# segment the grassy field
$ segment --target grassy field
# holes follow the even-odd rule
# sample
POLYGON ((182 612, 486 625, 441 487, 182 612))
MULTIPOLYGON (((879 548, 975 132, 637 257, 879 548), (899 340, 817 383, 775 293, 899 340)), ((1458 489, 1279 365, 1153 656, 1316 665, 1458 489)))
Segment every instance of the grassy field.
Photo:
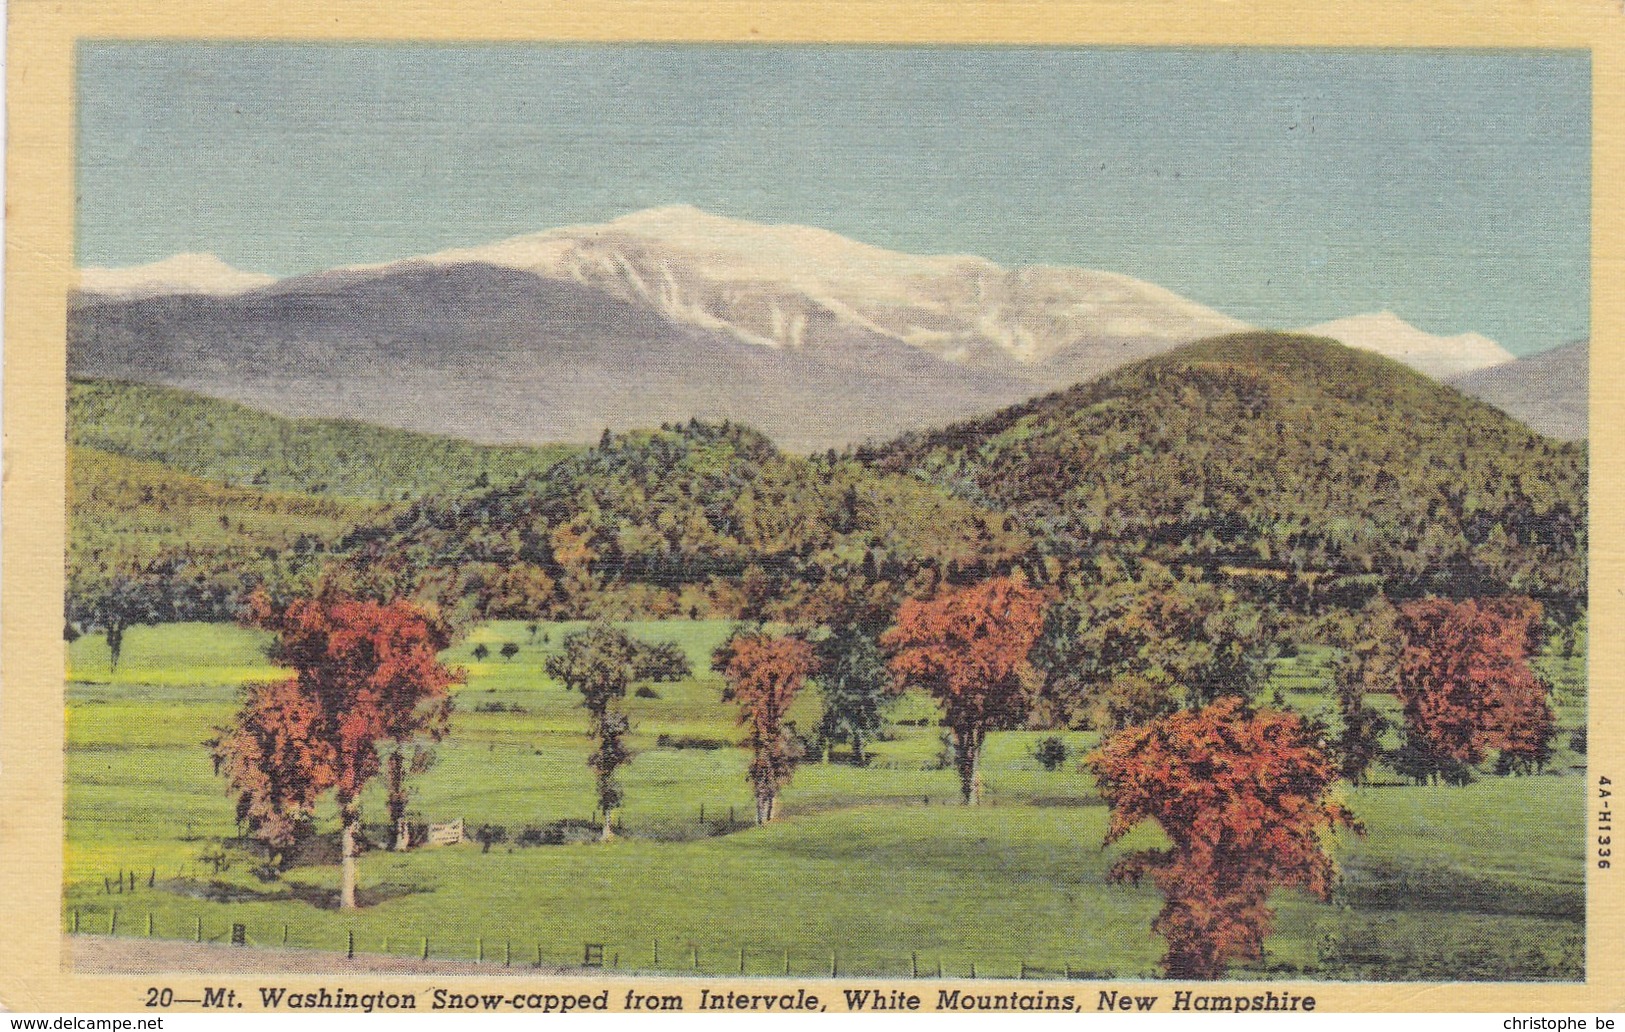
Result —
MULTIPOLYGON (((697 675, 629 701, 636 759, 625 769, 621 837, 609 844, 463 846, 366 855, 361 862, 364 908, 350 915, 330 909, 338 869, 315 863, 262 882, 247 851, 225 849, 229 869, 204 860, 236 833, 231 803, 203 745, 232 714, 241 682, 270 677, 260 633, 223 625, 180 625, 132 630, 115 674, 99 635, 72 644, 68 693, 67 888, 63 920, 91 932, 129 934, 219 938, 240 922, 252 943, 343 950, 351 933, 358 951, 432 956, 550 964, 578 962, 589 941, 623 969, 762 974, 894 974, 1013 976, 1030 969, 1149 978, 1163 947, 1148 926, 1161 901, 1154 888, 1106 885, 1105 872, 1124 851, 1157 844, 1154 830, 1102 850, 1106 811, 1075 760, 1048 772, 1031 755, 1040 733, 994 734, 985 755, 985 805, 961 808, 929 700, 909 696, 896 705, 891 739, 876 744, 870 766, 815 762, 802 765, 783 797, 784 819, 762 829, 748 826, 747 755, 708 659, 727 623, 675 621, 627 625, 638 636, 681 642, 697 675), (672 748, 682 738, 719 748, 672 748)), ((1583 759, 1565 745, 1583 719, 1583 660, 1542 659, 1557 688, 1564 746, 1550 775, 1486 779, 1461 789, 1382 784, 1342 792, 1369 832, 1332 842, 1346 877, 1331 906, 1288 891, 1277 894, 1278 922, 1263 963, 1236 975, 1337 978, 1574 979, 1583 973, 1583 759)), ((575 625, 504 622, 483 625, 445 656, 468 670, 450 735, 417 785, 411 810, 419 819, 502 825, 510 835, 594 816, 580 701, 544 675, 545 657, 575 625), (496 654, 506 641, 520 647, 511 661, 496 654), (480 642, 493 651, 482 663, 471 657, 480 642)), ((1323 654, 1311 649, 1277 665, 1272 691, 1304 713, 1328 711, 1323 654)), ((809 691, 791 714, 802 729, 815 725, 819 700, 809 691)), ((1064 735, 1075 758, 1095 744, 1092 733, 1064 735)), ((369 819, 385 812, 380 792, 364 800, 369 819)))

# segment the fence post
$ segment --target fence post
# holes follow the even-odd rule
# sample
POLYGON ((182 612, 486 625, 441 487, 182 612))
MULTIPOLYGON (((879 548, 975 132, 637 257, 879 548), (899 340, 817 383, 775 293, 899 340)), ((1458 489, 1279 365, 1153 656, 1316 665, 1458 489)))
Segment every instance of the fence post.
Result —
POLYGON ((132 894, 136 891, 137 883, 136 873, 133 870, 129 872, 130 878, 130 891, 132 894))
POLYGON ((429 959, 429 939, 427 935, 424 935, 422 943, 422 948, 421 959, 425 960, 429 959))
POLYGON ((73 933, 77 934, 80 929, 80 912, 76 907, 73 911, 72 926, 73 933))
POLYGON ((657 938, 653 942, 653 962, 652 967, 658 969, 660 964, 659 955, 659 943, 657 938))
POLYGON ((970 964, 970 973, 969 977, 973 979, 977 977, 975 961, 973 959, 970 964))
POLYGON ((787 977, 790 973, 790 952, 787 947, 784 951, 784 973, 787 977))
POLYGON ((202 939, 202 920, 200 915, 195 918, 195 943, 201 943, 202 939))
POLYGON ((154 919, 150 910, 147 914, 147 925, 146 932, 148 939, 152 938, 154 934, 154 919))
POLYGON ((118 908, 112 908, 110 916, 109 936, 116 934, 118 915, 118 908))
POLYGON ((692 954, 692 966, 694 971, 699 971, 700 969, 699 955, 697 945, 691 946, 692 954))
POLYGON ((111 894, 111 881, 108 877, 104 876, 104 894, 111 894))
POLYGON ((699 810, 699 824, 703 827, 705 823, 705 807, 703 802, 701 802, 699 810))
POLYGON ((148 881, 148 887, 151 888, 155 887, 156 870, 155 865, 151 870, 148 881))
POLYGON ((742 976, 745 972, 746 960, 746 951, 745 946, 741 945, 739 952, 739 972, 742 976))
POLYGON ((919 978, 918 963, 918 958, 917 951, 911 951, 911 977, 915 978, 919 978))
POLYGON ((836 951, 832 950, 830 961, 830 978, 838 977, 838 964, 836 951))
POLYGON ((477 963, 484 963, 484 958, 483 937, 477 937, 477 963))
POLYGON ((536 957, 535 966, 539 968, 543 965, 543 956, 541 943, 539 941, 536 946, 536 957))
POLYGON ((355 952, 354 945, 354 935, 353 930, 347 930, 347 959, 354 959, 355 952))
POLYGON ((282 926, 282 944, 286 946, 289 939, 289 926, 285 921, 282 926))

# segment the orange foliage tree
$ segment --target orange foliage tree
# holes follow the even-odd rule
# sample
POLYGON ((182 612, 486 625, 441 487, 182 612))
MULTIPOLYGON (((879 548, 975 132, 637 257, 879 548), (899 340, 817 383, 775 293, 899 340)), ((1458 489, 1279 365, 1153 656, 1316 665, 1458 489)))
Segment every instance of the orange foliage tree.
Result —
POLYGON ((979 794, 978 762, 987 731, 1015 727, 1025 720, 1039 684, 1028 657, 1042 631, 1046 594, 1013 577, 999 577, 966 588, 950 589, 929 600, 906 600, 899 608, 895 624, 881 637, 881 644, 892 653, 888 666, 899 683, 922 687, 939 702, 954 737, 956 760, 965 804, 976 804, 979 794))
POLYGON ((801 752, 785 728, 784 717, 795 697, 817 667, 812 646, 802 638, 791 636, 775 637, 759 632, 746 632, 734 634, 716 650, 713 667, 725 675, 727 683, 722 699, 738 703, 740 710, 738 722, 749 727, 748 741, 754 753, 748 775, 755 792, 757 825, 764 824, 773 817, 778 792, 790 779, 801 752))
POLYGON ((330 765, 330 749, 315 731, 321 716, 319 707, 291 681, 246 684, 243 704, 233 724, 216 743, 216 772, 223 772, 238 796, 237 821, 247 821, 251 831, 269 850, 271 863, 276 867, 286 850, 294 846, 311 819, 318 799, 327 786, 310 773, 330 765))
POLYGON ((1540 766, 1547 759, 1555 722, 1548 701, 1549 689, 1528 664, 1540 629, 1542 609, 1538 602, 1522 597, 1467 599, 1458 603, 1436 598, 1417 600, 1401 607, 1399 625, 1406 641, 1399 660, 1399 685, 1408 733, 1436 757, 1470 766, 1482 763, 1488 750, 1498 750, 1508 764, 1540 766))
POLYGON ((1299 886, 1322 899, 1329 898, 1336 868, 1322 847, 1319 830, 1340 825, 1360 830, 1351 813, 1326 797, 1338 769, 1296 714, 1250 710, 1243 699, 1229 696, 1199 711, 1181 711, 1117 733, 1086 760, 1113 812, 1105 843, 1115 842, 1144 820, 1156 821, 1172 844, 1169 848, 1136 852, 1113 865, 1111 879, 1136 883, 1149 872, 1166 901, 1151 927, 1168 942, 1163 968, 1173 978, 1206 979, 1219 978, 1233 959, 1259 959, 1274 916, 1266 897, 1275 886, 1299 886))
POLYGON ((250 621, 277 633, 269 658, 293 670, 294 677, 280 682, 249 685, 243 707, 216 747, 222 765, 249 816, 284 823, 308 816, 318 798, 331 789, 335 795, 342 832, 341 908, 355 907, 361 811, 358 796, 381 768, 380 742, 405 743, 419 736, 437 741, 445 731, 451 707, 447 689, 461 679, 438 661, 436 654, 450 642, 445 626, 404 600, 386 603, 335 596, 296 600, 280 608, 257 595, 250 606, 250 621))

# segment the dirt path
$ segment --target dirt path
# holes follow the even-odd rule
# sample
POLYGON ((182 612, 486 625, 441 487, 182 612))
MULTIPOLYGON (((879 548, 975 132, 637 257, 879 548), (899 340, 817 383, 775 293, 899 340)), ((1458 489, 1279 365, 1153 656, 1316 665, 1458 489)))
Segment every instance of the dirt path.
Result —
POLYGON ((65 950, 72 970, 79 973, 127 974, 172 973, 184 974, 207 973, 251 974, 272 973, 299 973, 333 975, 353 973, 477 975, 482 976, 541 976, 607 974, 601 969, 537 967, 527 963, 506 967, 498 959, 481 964, 470 961, 441 960, 359 954, 351 960, 338 953, 288 948, 278 949, 78 934, 64 936, 65 950))

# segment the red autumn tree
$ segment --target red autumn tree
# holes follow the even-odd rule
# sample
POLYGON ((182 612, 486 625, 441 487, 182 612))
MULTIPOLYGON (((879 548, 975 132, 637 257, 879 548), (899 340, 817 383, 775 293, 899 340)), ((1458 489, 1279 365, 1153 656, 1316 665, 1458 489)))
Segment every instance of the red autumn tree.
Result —
POLYGON ((283 682, 249 686, 244 706, 218 748, 234 789, 250 797, 250 813, 307 814, 317 798, 330 789, 334 792, 341 824, 343 868, 340 907, 355 907, 361 790, 381 770, 380 742, 405 743, 418 736, 436 740, 444 733, 450 710, 448 688, 461 678, 442 665, 435 656, 450 640, 443 624, 404 600, 386 603, 336 596, 296 600, 279 609, 259 595, 252 601, 250 621, 278 634, 269 654, 273 661, 294 670, 294 677, 283 682))
POLYGON ((801 753, 784 724, 785 714, 807 679, 817 668, 812 646, 802 638, 792 636, 774 637, 757 631, 734 634, 716 650, 713 666, 727 678, 723 699, 740 705, 739 723, 749 728, 748 741, 754 753, 748 775, 755 793, 757 825, 772 820, 779 790, 789 782, 801 753))
POLYGON ((1548 700, 1549 688, 1532 670, 1529 661, 1537 640, 1543 611, 1538 602, 1522 597, 1468 599, 1458 603, 1436 598, 1417 600, 1401 607, 1399 625, 1405 641, 1399 660, 1399 686, 1408 734, 1434 756, 1470 767, 1482 763, 1488 750, 1498 750, 1509 764, 1541 764, 1548 755, 1554 724, 1548 700))
POLYGON ((310 772, 331 767, 331 747, 315 731, 322 715, 312 699, 300 692, 295 681, 247 684, 243 704, 232 727, 224 731, 215 751, 218 772, 223 772, 238 797, 237 814, 239 822, 246 820, 252 833, 269 849, 273 866, 278 865, 283 853, 297 842, 301 830, 308 825, 325 785, 310 772))
POLYGON ((1013 577, 999 577, 968 587, 949 590, 929 600, 906 600, 898 610, 895 625, 881 637, 881 644, 892 653, 888 666, 899 683, 923 688, 939 702, 953 735, 963 797, 967 805, 976 803, 979 796, 978 762, 987 731, 1016 727, 1026 718, 1039 681, 1027 658, 1042 631, 1046 595, 1013 577))
POLYGON ((1169 944, 1162 964, 1169 978, 1211 979, 1220 977, 1233 959, 1259 959, 1275 915, 1266 900, 1274 887, 1300 886, 1323 900, 1329 897, 1335 874, 1334 862, 1323 850, 1319 831, 1340 825, 1360 830, 1350 812, 1326 796, 1338 776, 1336 766, 1295 714, 1250 710, 1243 699, 1229 696, 1201 710, 1177 712, 1115 734, 1086 760, 1113 812, 1105 843, 1115 842, 1144 820, 1156 821, 1171 843, 1169 848, 1138 852, 1113 865, 1111 879, 1136 883, 1149 872, 1166 901, 1151 927, 1169 944))

